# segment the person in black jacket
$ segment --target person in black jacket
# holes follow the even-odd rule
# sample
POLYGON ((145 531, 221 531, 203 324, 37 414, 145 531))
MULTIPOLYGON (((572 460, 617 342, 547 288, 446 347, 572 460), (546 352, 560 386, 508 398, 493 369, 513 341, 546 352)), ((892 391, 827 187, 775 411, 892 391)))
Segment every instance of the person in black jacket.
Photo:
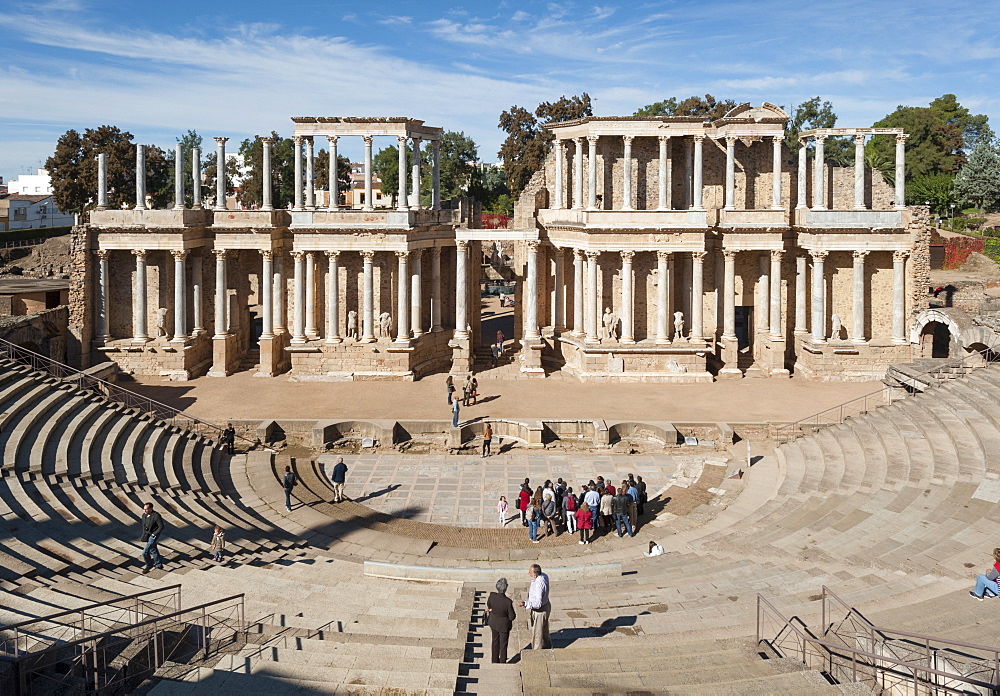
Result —
POLYGON ((290 466, 286 466, 282 484, 285 494, 285 500, 286 510, 290 512, 291 510, 291 494, 293 489, 297 482, 295 473, 292 471, 290 466))
POLYGON ((149 572, 150 568, 154 566, 158 569, 163 569, 162 559, 158 551, 157 542, 164 528, 164 523, 160 513, 153 511, 153 503, 146 503, 143 507, 143 514, 141 519, 142 529, 142 535, 141 540, 145 545, 142 553, 145 564, 143 571, 144 574, 149 572))
POLYGON ((505 595, 508 585, 506 578, 500 578, 496 584, 497 592, 491 592, 487 601, 487 625, 491 628, 492 640, 492 663, 506 663, 509 635, 516 617, 512 600, 505 595))

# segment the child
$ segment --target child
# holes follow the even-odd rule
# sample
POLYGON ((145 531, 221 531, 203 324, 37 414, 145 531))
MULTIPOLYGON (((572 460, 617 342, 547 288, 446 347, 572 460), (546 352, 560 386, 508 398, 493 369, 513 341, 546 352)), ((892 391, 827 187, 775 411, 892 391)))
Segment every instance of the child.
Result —
POLYGON ((222 556, 225 546, 225 539, 224 532, 220 526, 216 523, 210 549, 214 555, 213 560, 216 562, 222 562, 222 556))
POLYGON ((506 519, 506 515, 508 508, 508 504, 505 496, 501 496, 499 501, 497 505, 497 511, 499 515, 499 522, 501 526, 505 526, 507 521, 506 519))

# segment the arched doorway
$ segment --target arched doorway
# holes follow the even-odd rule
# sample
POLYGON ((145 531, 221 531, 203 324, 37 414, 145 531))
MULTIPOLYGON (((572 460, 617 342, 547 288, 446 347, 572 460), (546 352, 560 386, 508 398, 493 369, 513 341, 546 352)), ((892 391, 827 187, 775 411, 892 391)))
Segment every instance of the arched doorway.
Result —
POLYGON ((922 357, 941 358, 950 358, 952 338, 948 324, 936 321, 929 321, 923 326, 920 336, 921 353, 922 357))

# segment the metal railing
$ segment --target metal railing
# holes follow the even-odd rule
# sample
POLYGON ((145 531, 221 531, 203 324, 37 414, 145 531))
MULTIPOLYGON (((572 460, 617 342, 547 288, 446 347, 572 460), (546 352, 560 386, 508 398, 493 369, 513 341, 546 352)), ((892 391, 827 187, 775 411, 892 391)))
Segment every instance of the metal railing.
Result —
MULTIPOLYGON (((843 423, 847 418, 864 414, 880 406, 892 404, 899 388, 886 385, 877 390, 821 411, 791 423, 775 428, 774 437, 779 443, 788 442, 825 426, 843 423)), ((901 381, 914 381, 918 378, 932 375, 961 365, 970 369, 983 366, 986 364, 965 364, 970 360, 983 360, 980 355, 974 354, 935 366, 925 371, 903 377, 901 381)))
POLYGON ((982 663, 996 659, 968 654, 959 650, 982 650, 995 655, 997 649, 946 641, 918 634, 894 633, 907 638, 910 650, 923 639, 925 649, 921 652, 912 651, 901 658, 896 641, 885 640, 885 631, 863 620, 870 628, 870 641, 862 642, 863 647, 849 644, 837 635, 835 640, 814 635, 802 620, 795 616, 787 618, 759 593, 757 599, 757 644, 766 646, 779 656, 796 658, 809 668, 823 672, 837 683, 854 682, 863 684, 876 693, 927 695, 952 694, 984 694, 1000 696, 1000 684, 994 663, 982 669, 982 663), (974 663, 980 666, 971 673, 962 673, 955 665, 974 663))
POLYGON ((46 238, 37 238, 35 239, 15 241, 0 242, 0 249, 6 249, 19 248, 41 244, 45 242, 46 238))

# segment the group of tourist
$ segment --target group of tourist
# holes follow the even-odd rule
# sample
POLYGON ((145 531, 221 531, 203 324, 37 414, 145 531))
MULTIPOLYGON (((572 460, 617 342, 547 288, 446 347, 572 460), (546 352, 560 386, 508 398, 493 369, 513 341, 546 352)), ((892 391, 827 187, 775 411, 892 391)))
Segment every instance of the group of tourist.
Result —
POLYGON ((478 397, 478 380, 471 374, 467 375, 462 385, 462 395, 460 399, 457 395, 455 381, 453 375, 448 375, 446 379, 447 401, 452 411, 452 426, 457 428, 459 423, 460 407, 468 407, 476 404, 478 397))
MULTIPOLYGON (((561 527, 571 534, 579 531, 581 544, 589 544, 598 532, 608 533, 613 529, 620 538, 626 534, 633 538, 638 528, 638 521, 648 500, 646 486, 641 476, 637 477, 630 473, 618 486, 600 476, 584 485, 577 492, 560 477, 553 483, 550 479, 533 491, 528 477, 522 484, 515 501, 522 525, 528 528, 530 541, 540 543, 539 531, 543 530, 545 537, 561 534, 561 527)), ((508 504, 505 497, 501 497, 497 509, 501 525, 506 525, 509 520, 507 516, 508 504)))
MULTIPOLYGON (((158 543, 166 527, 162 515, 154 509, 153 503, 147 501, 142 507, 143 513, 140 519, 143 567, 142 573, 146 575, 151 569, 164 570, 163 559, 158 550, 158 543)), ((225 539, 225 532, 219 524, 215 524, 208 550, 216 564, 222 561, 226 544, 225 539)))

